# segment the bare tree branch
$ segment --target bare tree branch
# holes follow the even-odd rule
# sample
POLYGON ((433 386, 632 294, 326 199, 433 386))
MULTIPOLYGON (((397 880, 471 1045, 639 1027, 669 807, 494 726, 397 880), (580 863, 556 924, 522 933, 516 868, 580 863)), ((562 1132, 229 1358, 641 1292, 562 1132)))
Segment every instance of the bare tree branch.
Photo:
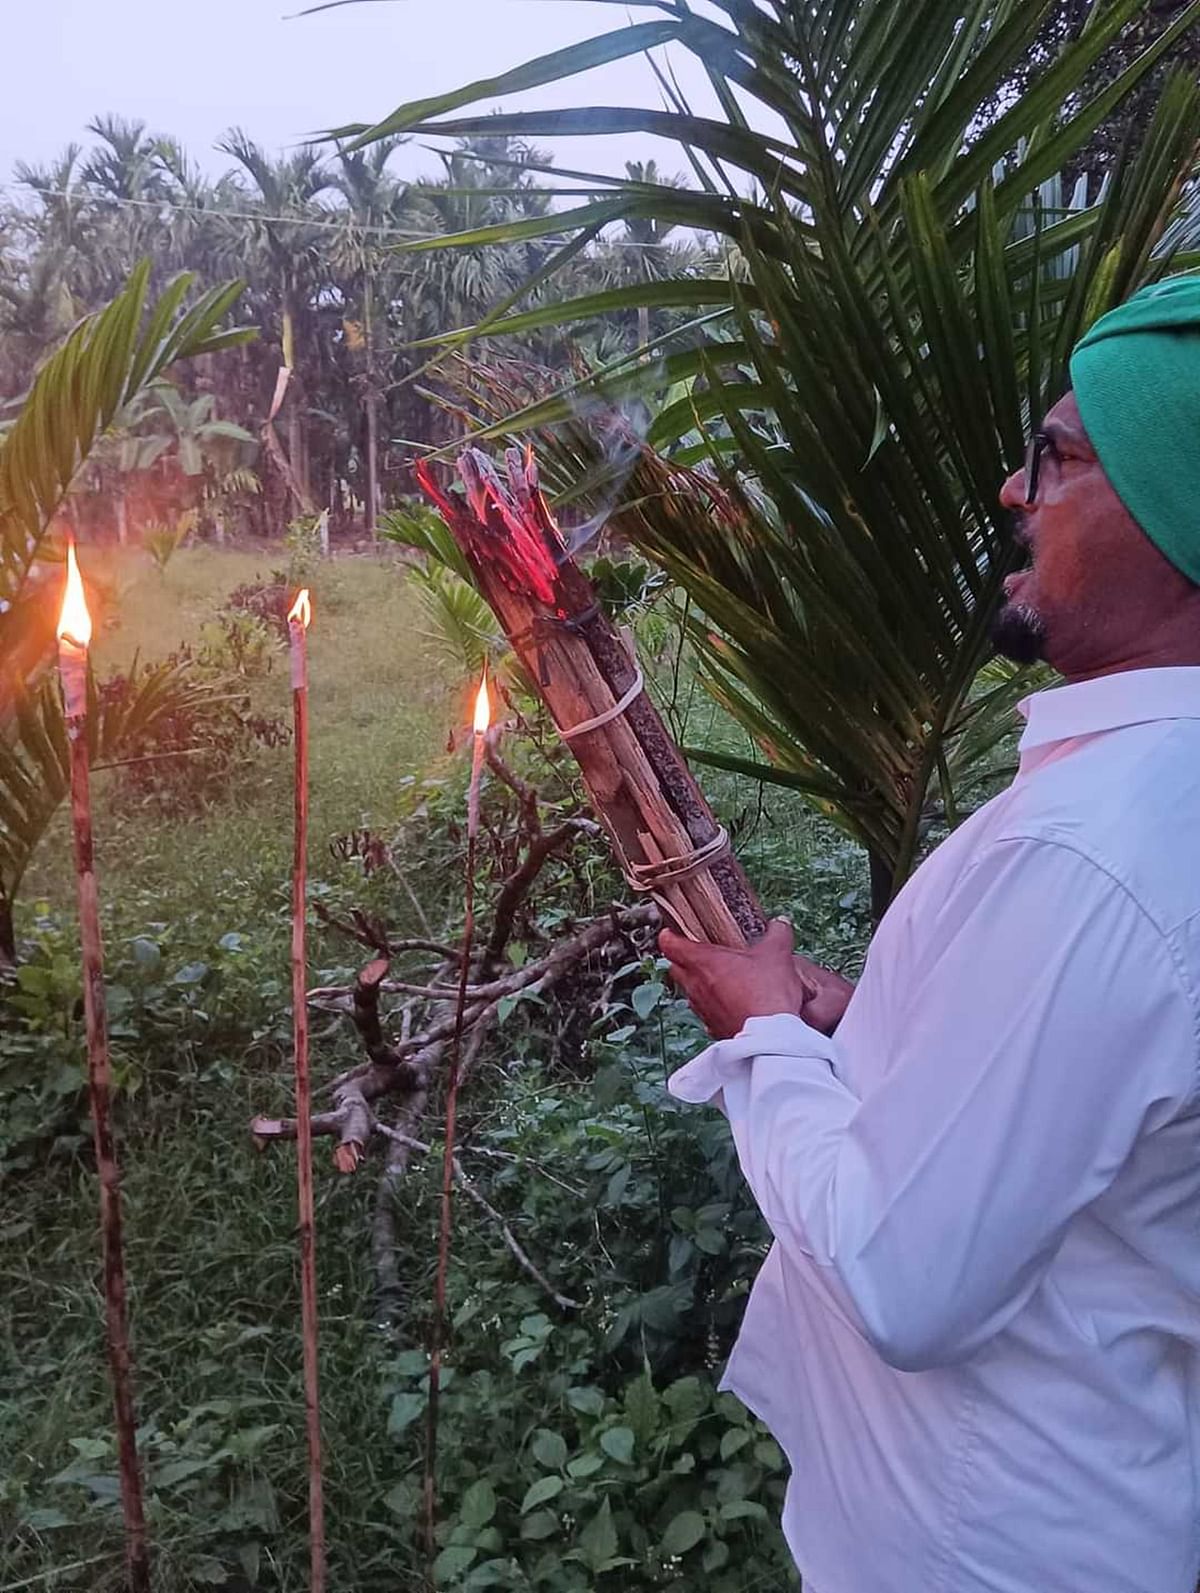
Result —
MULTIPOLYGON (((581 1310, 584 1304, 559 1292, 537 1267, 516 1239, 503 1217, 487 1200, 464 1171, 459 1157, 452 1158, 455 1182, 488 1216, 499 1228, 505 1243, 519 1264, 562 1310, 581 1310)), ((432 1150, 429 1145, 403 1133, 378 1125, 379 1131, 404 1149, 427 1154, 432 1150)))

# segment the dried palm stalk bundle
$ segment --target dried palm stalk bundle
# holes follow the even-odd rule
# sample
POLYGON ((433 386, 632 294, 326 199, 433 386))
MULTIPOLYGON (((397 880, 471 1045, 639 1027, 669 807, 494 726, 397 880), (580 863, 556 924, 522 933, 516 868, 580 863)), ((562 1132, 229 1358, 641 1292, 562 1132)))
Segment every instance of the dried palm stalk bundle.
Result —
POLYGON ((503 477, 487 454, 470 447, 459 456, 458 472, 465 490, 460 497, 439 484, 428 465, 417 466, 420 485, 440 511, 508 639, 578 763, 593 805, 630 887, 653 898, 668 922, 692 938, 733 947, 760 936, 766 921, 753 890, 679 750, 649 698, 629 634, 619 631, 600 607, 593 587, 571 556, 542 494, 533 450, 508 449, 503 477))

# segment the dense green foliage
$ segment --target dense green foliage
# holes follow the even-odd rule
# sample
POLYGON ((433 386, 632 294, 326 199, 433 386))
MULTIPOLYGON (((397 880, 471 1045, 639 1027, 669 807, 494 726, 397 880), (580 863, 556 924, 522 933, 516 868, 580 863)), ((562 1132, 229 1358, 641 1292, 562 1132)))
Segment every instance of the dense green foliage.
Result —
MULTIPOLYGON (((466 1171, 558 1289, 581 1305, 562 1313, 514 1262, 493 1223, 460 1198, 452 1272, 453 1349, 442 1417, 443 1570, 446 1586, 571 1589, 709 1585, 732 1592, 793 1584, 776 1523, 785 1472, 774 1444, 714 1382, 766 1240, 717 1117, 680 1111, 664 1093, 664 1078, 699 1042, 693 1020, 667 990, 653 955, 635 949, 598 980, 584 979, 552 1005, 513 1004, 462 1103, 466 1171)), ((255 1111, 287 1111, 290 1032, 287 972, 287 748, 263 748, 247 793, 192 820, 122 812, 121 792, 110 787, 100 822, 108 950, 139 1388, 153 1532, 168 1588, 299 1589, 305 1585, 304 1481, 291 1151, 254 1154, 245 1127, 255 1111), (172 851, 184 873, 166 886, 172 851)), ((62 1588, 106 1589, 119 1569, 119 1536, 94 1274, 94 1201, 82 1084, 82 1037, 68 883, 42 864, 35 882, 60 902, 21 917, 23 964, 0 998, 0 1261, 7 1297, 0 1349, 0 1585, 58 1567, 62 1588)), ((332 1576, 364 1593, 419 1586, 417 1509, 439 1170, 436 1155, 416 1159, 406 1177, 395 1258, 401 1293, 384 1312, 369 1250, 378 1162, 339 1180, 320 1150, 318 1200, 332 1576)), ((314 901, 341 915, 354 905, 385 916, 397 934, 419 931, 411 901, 389 869, 364 874, 361 851, 323 846, 345 826, 367 824, 390 844, 435 930, 453 936, 460 927, 462 760, 436 756, 436 733, 366 785, 380 719, 375 704, 353 724, 343 709, 320 719, 313 750, 326 758, 314 850, 314 901)), ((768 898, 803 924, 813 950, 853 972, 865 938, 867 907, 854 853, 782 796, 743 810, 731 780, 722 808, 768 898)), ((511 956, 531 956, 616 892, 607 856, 590 847, 546 873, 511 956)), ((329 693, 351 633, 366 659, 389 647, 389 603, 361 601, 381 570, 340 566, 317 574, 329 693)), ((108 646, 152 648, 186 612, 198 628, 213 597, 192 592, 201 566, 247 589, 244 556, 189 552, 161 578, 174 618, 144 615, 108 646)), ((494 784, 486 793, 485 905, 511 858, 512 797, 494 784)), ((429 688, 413 597, 398 592, 408 675, 391 700, 426 702, 429 688)), ((317 1017, 313 1056, 324 1079, 362 1054, 349 1022, 317 1017)), ((347 980, 363 952, 314 924, 313 982, 347 980)), ((550 798, 565 798, 562 761, 511 741, 506 750, 550 798)), ((704 741, 732 734, 693 697, 689 733, 704 741)), ((284 687, 273 670, 248 682, 265 710, 284 687)), ((460 687, 439 688, 437 722, 454 721, 460 687)), ((421 1134, 437 1150, 437 1108, 421 1134)), ((674 706, 688 715, 686 681, 674 706)))
MULTIPOLYGON (((62 525, 143 547, 85 560, 101 620, 99 831, 142 1447, 161 1586, 297 1593, 306 1585, 306 1502, 291 1147, 254 1153, 246 1124, 289 1106, 287 682, 278 620, 287 588, 313 584, 313 983, 346 987, 366 952, 329 925, 356 912, 442 944, 461 935, 463 763, 445 735, 464 718, 465 678, 501 641, 437 520, 408 503, 381 516, 386 535, 427 555, 405 578, 388 554, 326 560, 326 532, 366 530, 405 486, 409 454, 456 436, 464 415, 430 403, 427 364, 493 437, 535 427, 566 525, 606 514, 657 568, 608 548, 594 567, 604 598, 633 622, 671 728, 712 765, 710 791, 771 911, 790 911, 810 956, 857 973, 874 909, 999 770, 1019 679, 988 660, 987 622, 1012 553, 994 492, 1063 373, 1072 337, 1103 307, 1188 256, 1200 91, 1173 76, 1121 155, 1090 166, 1097 136, 1200 15, 1194 0, 1148 42, 1130 0, 1108 0, 1013 100, 1009 90, 1050 39, 1050 3, 863 0, 817 8, 791 0, 622 0, 652 19, 279 160, 230 132, 230 174, 210 182, 174 144, 112 117, 94 123, 95 149, 20 175, 25 200, 0 215, 0 385, 11 399, 0 454, 0 662, 19 682, 0 702, 0 911, 21 876, 34 897, 9 925, 17 962, 0 979, 0 1588, 119 1586, 120 1529, 96 1276, 95 1185, 87 1127, 78 967, 64 845, 34 853, 62 794, 61 720, 44 676, 47 604, 29 575, 62 525), (717 91, 722 117, 624 110, 489 113, 493 98, 669 42, 695 52, 717 91), (686 186, 648 161, 582 181, 585 202, 563 216, 535 140, 582 129, 668 133, 694 174, 686 186), (439 130, 456 140, 440 181, 405 185, 391 174, 397 136, 439 130), (237 268, 256 342, 224 329, 234 290, 212 288, 187 312, 181 266, 212 283, 237 268), (183 543, 287 525, 268 560, 183 543), (264 430, 281 361, 293 374, 274 431, 264 430), (766 137, 742 113, 752 100, 783 129, 766 137), (179 675, 189 686, 163 706, 153 692, 179 675)), ((786 1470, 776 1445, 715 1383, 767 1242, 718 1116, 676 1108, 664 1081, 701 1038, 641 930, 548 995, 504 1000, 461 1105, 461 1160, 493 1214, 460 1197, 449 1289, 453 1326, 441 1419, 439 1585, 466 1589, 785 1589, 797 1581, 776 1525, 786 1470), (505 1244, 501 1219, 561 1296, 557 1303, 505 1244)), ((399 1184, 381 1181, 379 1147, 353 1178, 318 1160, 319 1250, 331 1583, 365 1593, 422 1587, 419 1495, 439 1185, 440 1080, 399 1184)), ((623 889, 602 846, 581 838, 546 864, 504 951, 517 969, 608 908, 623 889)), ((504 750, 557 817, 579 805, 570 764, 514 670, 501 675, 527 733, 504 750)), ((520 803, 497 781, 486 791, 481 917, 516 863, 520 803)), ((314 1062, 325 1081, 363 1054, 345 1013, 314 1011, 314 1062)), ((424 978, 431 967, 410 951, 394 972, 424 978)))

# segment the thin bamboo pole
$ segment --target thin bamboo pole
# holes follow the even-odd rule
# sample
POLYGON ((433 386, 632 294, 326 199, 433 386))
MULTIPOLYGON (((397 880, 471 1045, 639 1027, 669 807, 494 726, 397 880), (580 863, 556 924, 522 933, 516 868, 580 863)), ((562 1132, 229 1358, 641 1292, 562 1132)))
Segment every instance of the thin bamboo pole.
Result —
POLYGON ((310 1593, 324 1593, 326 1582, 326 1556, 319 1387, 318 1338, 311 1099, 308 1047, 306 940, 305 936, 309 761, 307 630, 309 616, 308 591, 301 591, 289 617, 295 756, 291 955, 297 1136, 297 1167, 304 1387, 309 1468, 310 1593))
POLYGON ((452 1206, 455 1166, 457 1102, 460 1078, 463 1027, 474 940, 474 896, 480 796, 488 723, 488 702, 485 676, 477 698, 473 742, 473 756, 468 798, 467 849, 464 896, 465 904, 464 934, 447 1084, 438 1259, 430 1349, 429 1397, 427 1410, 424 1491, 424 1527, 427 1576, 430 1587, 434 1585, 432 1566, 436 1555, 436 1474, 442 1355, 445 1330, 446 1288, 452 1230, 452 1206))
POLYGON ((94 858, 87 724, 88 699, 87 680, 90 626, 72 546, 68 554, 68 591, 59 630, 59 659, 69 751, 72 822, 81 939, 89 1095, 99 1184, 107 1351, 110 1369, 118 1450, 128 1587, 131 1593, 149 1593, 151 1584, 141 1478, 137 1452, 123 1244, 119 1170, 111 1119, 111 1077, 103 977, 103 951, 94 858))

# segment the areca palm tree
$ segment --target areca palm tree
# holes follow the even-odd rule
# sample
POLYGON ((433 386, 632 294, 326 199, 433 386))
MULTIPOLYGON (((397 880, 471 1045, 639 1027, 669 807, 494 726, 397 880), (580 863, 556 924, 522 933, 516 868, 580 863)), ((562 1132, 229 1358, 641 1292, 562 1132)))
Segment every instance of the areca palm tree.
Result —
MULTIPOLYGON (((305 419, 306 400, 315 378, 317 352, 314 328, 313 294, 320 277, 320 248, 326 234, 312 223, 324 220, 314 202, 331 187, 332 174, 313 150, 303 150, 274 161, 257 144, 235 127, 217 145, 235 159, 254 184, 252 216, 256 241, 264 256, 273 285, 283 362, 292 372, 288 401, 288 452, 291 478, 298 483, 302 513, 311 510, 305 419)), ((234 248, 245 249, 246 235, 242 226, 231 241, 234 248)))
POLYGON ((401 139, 381 140, 366 151, 340 152, 333 183, 345 200, 344 224, 333 249, 334 263, 344 277, 348 312, 343 319, 345 338, 360 393, 364 423, 365 493, 364 530, 373 539, 376 534, 376 520, 380 506, 379 471, 379 416, 385 385, 378 349, 389 342, 388 323, 392 288, 396 277, 396 258, 386 234, 406 220, 406 189, 386 169, 401 139))
MULTIPOLYGON (((1020 464, 1026 430, 1066 384, 1069 349, 1096 314, 1171 267, 1170 221, 1200 148, 1200 88, 1183 73, 1170 78, 1140 148, 1127 147, 1104 193, 1061 215, 1045 214, 1038 193, 1200 16, 1193 2, 1107 86, 1087 94, 1088 75, 1140 9, 1137 0, 1110 0, 1016 102, 985 115, 1052 9, 1051 0, 830 0, 713 0, 703 16, 683 0, 631 0, 648 17, 481 83, 402 107, 375 127, 341 131, 363 143, 404 132, 464 137, 485 129, 525 138, 648 132, 677 141, 697 179, 686 191, 647 177, 594 175, 594 198, 547 221, 545 232, 644 220, 708 230, 736 245, 745 275, 631 286, 512 316, 495 328, 523 334, 549 321, 661 305, 689 312, 705 339, 650 368, 610 369, 599 385, 613 395, 683 381, 690 389, 657 417, 648 440, 676 463, 648 454, 608 507, 627 534, 662 563, 689 595, 697 653, 710 688, 748 732, 758 756, 721 761, 802 790, 869 850, 877 910, 910 873, 930 804, 939 792, 953 815, 956 787, 1003 728, 1021 682, 1004 673, 976 688, 1013 543, 995 500, 1003 475, 1020 464), (605 107, 485 115, 473 107, 667 44, 693 53, 713 88, 721 115, 698 116, 677 96, 668 111, 605 107), (678 467, 700 461, 708 477, 685 476, 678 467)), ((596 449, 575 427, 560 435, 557 484, 578 498, 596 449)), ((482 431, 493 436, 569 416, 571 397, 544 400, 482 431)), ((476 251, 529 233, 498 225, 442 241, 476 251)))
POLYGON ((88 197, 79 180, 80 147, 71 143, 59 158, 44 167, 20 162, 16 166, 17 182, 37 201, 34 217, 20 216, 20 241, 6 256, 11 268, 0 278, 0 330, 5 336, 9 356, 19 367, 31 366, 39 353, 65 335, 85 307, 94 285, 95 218, 89 213, 88 197), (31 237, 36 240, 36 247, 27 246, 31 237))
MULTIPOLYGON (((624 222, 621 235, 609 251, 608 267, 615 285, 670 281, 694 272, 703 254, 696 242, 670 244, 670 239, 679 229, 674 221, 644 215, 629 218, 624 222)), ((655 160, 644 162, 626 161, 625 169, 629 182, 657 187, 665 186, 682 188, 686 185, 682 178, 661 179, 655 160)), ((636 309, 638 346, 644 348, 649 344, 651 335, 652 305, 642 301, 636 309)))

